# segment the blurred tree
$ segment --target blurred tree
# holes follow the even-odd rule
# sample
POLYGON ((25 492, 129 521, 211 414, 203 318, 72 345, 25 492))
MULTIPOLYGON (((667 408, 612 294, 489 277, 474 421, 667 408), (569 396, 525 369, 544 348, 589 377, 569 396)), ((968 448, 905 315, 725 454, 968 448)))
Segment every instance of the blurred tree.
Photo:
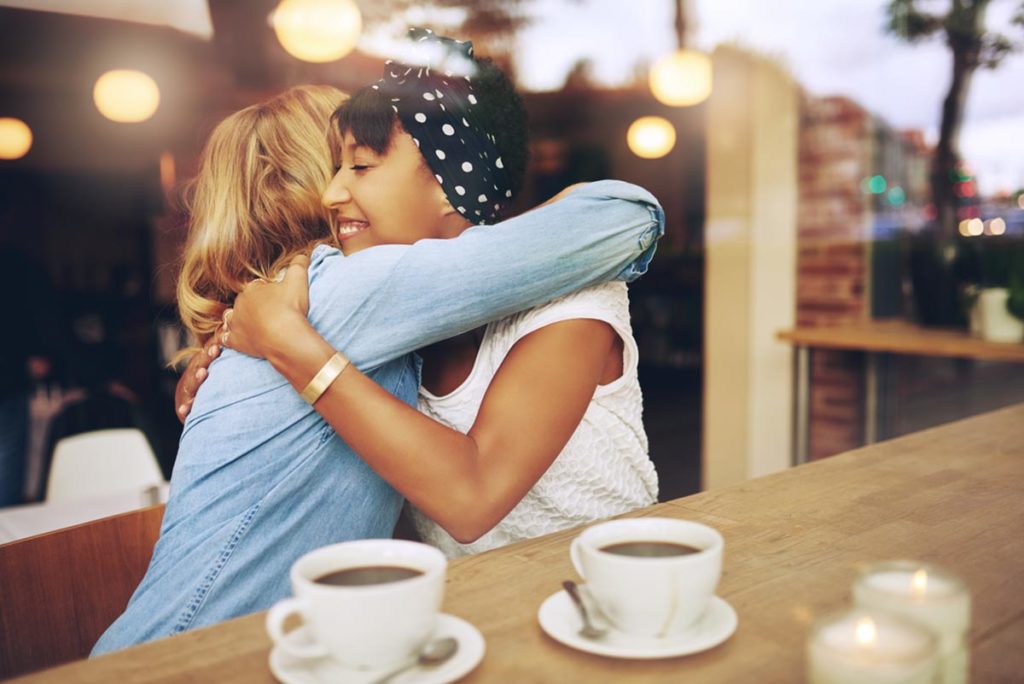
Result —
MULTIPOLYGON (((888 31, 911 43, 922 41, 938 34, 943 36, 952 53, 952 77, 949 90, 943 103, 939 137, 930 175, 931 186, 939 233, 944 237, 955 236, 958 226, 956 185, 960 180, 957 169, 959 164, 959 136, 964 114, 966 100, 973 75, 978 68, 996 68, 1007 55, 1021 47, 1021 42, 1015 42, 1002 33, 988 30, 985 24, 985 13, 992 0, 907 0, 890 0, 887 9, 888 31)), ((1014 0, 1019 3, 1012 20, 1015 25, 1024 27, 1024 0, 1014 0)))
POLYGON ((404 16, 403 28, 408 25, 421 25, 449 35, 465 36, 472 40, 478 53, 494 58, 505 69, 511 68, 515 37, 531 21, 525 8, 535 0, 416 0, 373 0, 358 2, 367 26, 386 24, 404 16))
POLYGON ((576 61, 570 70, 563 85, 563 89, 570 90, 592 90, 595 86, 595 82, 593 73, 594 69, 593 61, 587 57, 576 61))
MULTIPOLYGON (((357 0, 367 26, 385 24, 404 17, 403 28, 408 25, 423 25, 436 31, 472 39, 477 53, 493 58, 503 69, 512 74, 515 41, 519 31, 533 22, 531 10, 538 0, 357 0)), ((583 4, 587 0, 562 0, 576 4, 583 4)))

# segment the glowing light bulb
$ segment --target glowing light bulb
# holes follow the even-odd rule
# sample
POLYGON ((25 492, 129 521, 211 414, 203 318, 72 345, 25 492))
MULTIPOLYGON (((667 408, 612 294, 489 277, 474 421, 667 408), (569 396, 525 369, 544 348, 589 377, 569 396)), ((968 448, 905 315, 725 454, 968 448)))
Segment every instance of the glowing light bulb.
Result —
POLYGON ((288 53, 303 61, 318 63, 335 61, 345 56, 355 48, 362 31, 362 19, 359 7, 351 0, 282 0, 272 14, 271 23, 279 42, 288 53))
POLYGON ((877 640, 877 628, 873 620, 869 616, 864 616, 857 621, 855 628, 855 638, 857 643, 862 646, 873 646, 877 640))
POLYGON ((664 118, 655 116, 648 116, 637 119, 629 128, 627 134, 627 143, 631 151, 641 158, 652 159, 663 157, 671 151, 676 141, 676 131, 672 124, 664 118))
POLYGON ((921 568, 914 573, 911 581, 912 591, 914 595, 920 597, 926 594, 928 582, 928 576, 925 569, 921 568))
POLYGON ((115 122, 136 123, 144 121, 153 116, 159 106, 160 94, 157 84, 151 77, 141 71, 117 69, 109 71, 100 76, 94 87, 93 96, 96 107, 105 117, 115 122))
POLYGON ((0 119, 0 159, 11 160, 18 159, 26 155, 32 146, 33 138, 32 131, 26 123, 16 118, 5 117, 0 119))
POLYGON ((651 90, 656 99, 669 106, 691 106, 702 102, 710 95, 712 88, 712 67, 710 58, 705 54, 690 50, 680 50, 659 58, 651 68, 649 80, 651 90))

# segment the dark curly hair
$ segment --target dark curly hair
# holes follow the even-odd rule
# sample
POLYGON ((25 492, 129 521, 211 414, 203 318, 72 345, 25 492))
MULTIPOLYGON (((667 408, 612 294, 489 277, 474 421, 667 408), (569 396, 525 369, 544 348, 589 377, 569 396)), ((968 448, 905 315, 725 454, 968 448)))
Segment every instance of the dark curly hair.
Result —
MULTIPOLYGON (((473 60, 478 70, 473 80, 473 87, 479 98, 477 116, 488 133, 494 134, 514 198, 522 189, 529 154, 527 116, 523 99, 505 73, 488 58, 478 58, 473 60)), ((350 132, 358 144, 369 148, 382 155, 390 148, 394 125, 401 124, 387 97, 371 86, 365 86, 357 91, 333 113, 331 132, 331 145, 337 163, 340 159, 341 137, 350 132)))

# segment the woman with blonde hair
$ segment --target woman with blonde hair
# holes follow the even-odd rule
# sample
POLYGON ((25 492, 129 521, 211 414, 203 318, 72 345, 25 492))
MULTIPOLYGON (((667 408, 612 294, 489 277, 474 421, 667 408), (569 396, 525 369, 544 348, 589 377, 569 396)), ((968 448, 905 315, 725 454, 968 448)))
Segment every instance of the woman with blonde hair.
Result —
MULTIPOLYGON (((202 154, 198 174, 188 188, 189 231, 176 290, 180 317, 199 345, 206 343, 221 322, 222 314, 248 282, 276 274, 294 256, 331 237, 326 213, 319 195, 332 176, 334 163, 327 137, 330 116, 348 96, 331 86, 300 86, 229 115, 214 128, 202 154)), ((266 607, 265 588, 268 582, 279 584, 284 575, 271 577, 259 571, 260 553, 248 554, 243 561, 240 536, 247 527, 258 528, 259 497, 238 494, 264 493, 260 475, 251 476, 255 489, 236 468, 224 482, 208 487, 215 477, 210 460, 218 455, 214 448, 204 448, 200 439, 180 448, 172 480, 172 491, 149 569, 124 613, 105 632, 94 648, 94 655, 266 607)), ((348 533, 352 538, 390 535, 401 499, 367 469, 353 468, 347 474, 347 484, 369 504, 348 533)), ((274 544, 269 538, 258 544, 263 553, 274 544)), ((179 359, 195 354, 199 347, 182 350, 179 359)), ((251 460, 239 464, 243 470, 255 465, 251 460)), ((230 431, 232 426, 212 421, 230 431)))
MULTIPOLYGON (((216 330, 227 307, 248 282, 280 272, 292 256, 329 237, 328 216, 320 201, 320 192, 333 176, 333 161, 327 139, 327 121, 347 96, 331 86, 299 86, 267 101, 244 108, 223 120, 213 131, 202 156, 200 170, 189 191, 190 230, 177 287, 178 310, 182 321, 199 342, 206 341, 216 330)), ((194 353, 196 348, 183 351, 180 358, 194 353)))
MULTIPOLYGON (((314 409, 318 382, 299 395, 270 363, 225 349, 193 403, 182 434, 160 536, 146 575, 123 613, 94 646, 95 655, 264 609, 288 594, 288 569, 297 557, 317 547, 351 539, 391 536, 403 498, 373 472, 314 409)), ((317 245, 309 259, 309 323, 378 385, 409 406, 415 406, 420 379, 415 350, 575 290, 612 279, 633 279, 644 271, 663 228, 663 215, 655 199, 642 188, 608 181, 568 193, 564 199, 499 224, 468 230, 458 239, 375 246, 346 256, 330 245, 317 245)), ((307 148, 293 121, 323 111, 310 104, 292 109, 265 108, 244 126, 234 117, 221 124, 207 147, 196 188, 196 208, 183 273, 182 316, 201 342, 218 325, 220 313, 249 279, 273 277, 276 268, 309 241, 328 233, 308 198, 325 190, 332 166, 321 140, 307 148), (202 210, 220 202, 229 204, 220 221, 208 221, 214 212, 202 210), (309 171, 304 160, 321 158, 325 176, 309 171)), ((455 212, 439 190, 419 193, 417 201, 446 224, 455 212)), ((433 174, 417 162, 407 172, 433 174)), ((339 233, 352 227, 339 221, 331 226, 339 233)), ((323 372, 340 372, 335 358, 323 372)), ((283 96, 303 98, 301 88, 283 96)), ((323 116, 321 132, 325 140, 328 120, 323 116)), ((413 213, 404 220, 423 220, 413 213)))

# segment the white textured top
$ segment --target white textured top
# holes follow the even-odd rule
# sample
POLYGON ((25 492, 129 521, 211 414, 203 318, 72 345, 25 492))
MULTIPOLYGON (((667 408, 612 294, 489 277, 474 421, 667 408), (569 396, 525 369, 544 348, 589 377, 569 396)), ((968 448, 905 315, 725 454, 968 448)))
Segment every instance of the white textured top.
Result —
POLYGON ((650 505, 657 497, 657 475, 648 455, 648 443, 642 423, 642 398, 637 376, 638 349, 632 336, 625 283, 618 281, 579 291, 543 305, 488 324, 470 376, 453 392, 440 398, 420 387, 419 411, 466 434, 474 422, 485 393, 506 355, 520 338, 552 323, 574 319, 596 319, 609 323, 624 342, 623 375, 610 384, 598 387, 577 429, 545 474, 501 522, 472 544, 458 544, 442 527, 414 508, 410 508, 413 521, 422 540, 438 547, 449 557, 476 553, 650 505))

